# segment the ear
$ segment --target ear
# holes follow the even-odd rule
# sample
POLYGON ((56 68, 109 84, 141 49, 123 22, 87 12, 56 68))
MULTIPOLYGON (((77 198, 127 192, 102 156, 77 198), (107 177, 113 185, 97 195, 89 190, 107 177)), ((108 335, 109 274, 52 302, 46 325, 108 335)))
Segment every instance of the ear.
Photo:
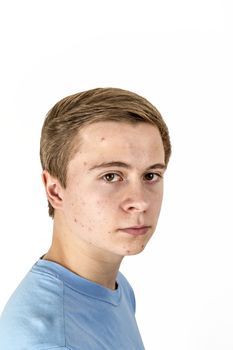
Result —
POLYGON ((41 173, 43 183, 45 188, 47 198, 50 203, 54 209, 58 209, 62 207, 62 203, 63 197, 62 188, 59 182, 59 180, 52 176, 47 170, 43 170, 42 175, 41 173))

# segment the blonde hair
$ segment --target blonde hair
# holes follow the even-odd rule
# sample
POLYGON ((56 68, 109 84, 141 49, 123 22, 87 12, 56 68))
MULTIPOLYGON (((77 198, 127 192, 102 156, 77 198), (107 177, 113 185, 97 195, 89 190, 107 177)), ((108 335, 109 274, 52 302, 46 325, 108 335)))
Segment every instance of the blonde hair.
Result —
MULTIPOLYGON (((159 111, 149 101, 137 94, 130 91, 117 88, 97 88, 81 92, 68 96, 57 102, 47 114, 42 127, 40 142, 40 157, 42 168, 58 179, 62 187, 66 188, 67 165, 76 153, 80 146, 79 133, 82 127, 96 122, 107 121, 126 122, 134 124, 143 122, 156 125, 160 132, 163 143, 165 154, 165 163, 167 166, 171 153, 171 144, 168 129, 159 111)), ((54 209, 48 200, 49 216, 54 217, 54 209)))

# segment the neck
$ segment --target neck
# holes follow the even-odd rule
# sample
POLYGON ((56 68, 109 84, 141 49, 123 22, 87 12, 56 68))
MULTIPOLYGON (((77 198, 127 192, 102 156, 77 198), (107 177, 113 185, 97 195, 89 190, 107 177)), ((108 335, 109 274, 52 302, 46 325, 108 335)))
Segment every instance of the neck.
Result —
POLYGON ((87 246, 81 241, 71 241, 64 238, 69 235, 63 235, 54 230, 52 244, 48 251, 43 258, 44 259, 58 263, 73 272, 82 277, 99 284, 107 288, 114 290, 117 288, 116 281, 117 274, 123 257, 119 256, 112 258, 108 251, 104 254, 100 248, 87 246))

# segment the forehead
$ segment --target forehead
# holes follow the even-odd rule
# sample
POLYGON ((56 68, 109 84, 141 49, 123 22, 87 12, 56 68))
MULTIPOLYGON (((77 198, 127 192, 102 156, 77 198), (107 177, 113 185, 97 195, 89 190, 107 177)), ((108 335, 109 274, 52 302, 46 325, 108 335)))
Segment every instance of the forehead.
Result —
POLYGON ((143 123, 131 124, 123 122, 105 121, 91 124, 82 128, 78 135, 80 146, 76 154, 70 163, 78 163, 93 165, 98 161, 108 161, 119 160, 126 161, 130 158, 133 162, 154 161, 164 162, 164 149, 160 133, 157 127, 148 123, 143 123))
POLYGON ((135 141, 152 142, 153 144, 162 142, 161 136, 157 127, 148 123, 143 123, 131 124, 124 122, 105 121, 96 123, 86 126, 80 131, 79 136, 82 141, 82 145, 86 148, 92 144, 94 139, 100 146, 105 144, 106 142, 111 143, 119 143, 130 144, 134 145, 135 141))

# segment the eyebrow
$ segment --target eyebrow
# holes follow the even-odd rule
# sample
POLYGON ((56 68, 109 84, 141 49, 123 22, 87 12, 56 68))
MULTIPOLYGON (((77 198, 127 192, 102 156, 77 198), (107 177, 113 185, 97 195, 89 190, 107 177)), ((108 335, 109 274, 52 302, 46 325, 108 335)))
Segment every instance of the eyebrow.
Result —
MULTIPOLYGON (((113 161, 109 162, 103 162, 88 169, 90 171, 97 169, 104 168, 112 167, 115 166, 124 168, 128 169, 132 169, 132 166, 129 164, 119 161, 113 161)), ((147 168, 146 169, 146 170, 155 169, 166 169, 166 165, 162 163, 157 163, 152 165, 147 168)))

